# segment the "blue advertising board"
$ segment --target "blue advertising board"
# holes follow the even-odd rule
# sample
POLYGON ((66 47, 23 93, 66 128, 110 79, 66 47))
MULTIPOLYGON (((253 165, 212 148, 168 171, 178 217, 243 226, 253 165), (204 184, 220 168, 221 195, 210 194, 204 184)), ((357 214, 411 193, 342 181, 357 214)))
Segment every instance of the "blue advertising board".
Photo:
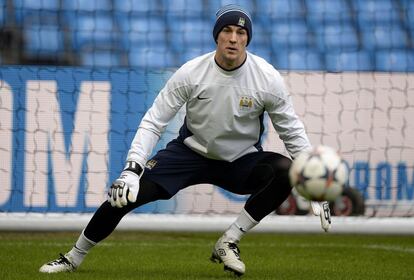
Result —
MULTIPOLYGON (((140 121, 173 71, 159 71, 140 69, 112 68, 40 67, 13 66, 0 68, 0 212, 92 212, 104 201, 108 185, 117 178, 123 167, 126 155, 140 121)), ((307 127, 311 142, 315 144, 326 144, 340 149, 351 170, 350 185, 360 191, 371 210, 370 215, 377 215, 379 209, 384 210, 385 215, 414 215, 414 204, 413 131, 410 119, 412 115, 412 95, 406 94, 407 88, 414 88, 412 75, 383 74, 323 73, 287 73, 285 78, 296 103, 296 110, 307 127), (305 96, 298 80, 308 80, 304 85, 316 91, 320 88, 320 93, 305 96), (352 86, 368 84, 371 89, 367 92, 352 86), (404 79, 408 86, 400 88, 398 83, 404 79)), ((196 191, 190 196, 183 195, 170 201, 155 202, 139 208, 135 212, 154 213, 222 213, 237 212, 243 205, 247 197, 230 194, 220 189, 196 191)), ((170 140, 175 137, 183 120, 183 111, 170 123, 155 150, 162 148, 170 140)), ((265 149, 279 152, 282 145, 274 145, 280 140, 266 119, 266 131, 262 141, 265 149)))

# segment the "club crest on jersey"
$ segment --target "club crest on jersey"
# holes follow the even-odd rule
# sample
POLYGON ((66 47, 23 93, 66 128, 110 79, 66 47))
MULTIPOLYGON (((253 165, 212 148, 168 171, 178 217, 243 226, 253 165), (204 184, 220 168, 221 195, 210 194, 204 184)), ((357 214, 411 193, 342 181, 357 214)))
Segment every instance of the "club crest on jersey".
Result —
POLYGON ((241 17, 240 17, 238 22, 238 26, 244 27, 245 25, 245 18, 241 17))
POLYGON ((155 166, 157 163, 157 161, 153 159, 152 159, 148 161, 147 161, 146 165, 144 166, 150 170, 155 167, 155 166))
POLYGON ((252 109, 253 107, 253 98, 248 96, 241 96, 239 102, 239 110, 246 111, 248 111, 252 109))

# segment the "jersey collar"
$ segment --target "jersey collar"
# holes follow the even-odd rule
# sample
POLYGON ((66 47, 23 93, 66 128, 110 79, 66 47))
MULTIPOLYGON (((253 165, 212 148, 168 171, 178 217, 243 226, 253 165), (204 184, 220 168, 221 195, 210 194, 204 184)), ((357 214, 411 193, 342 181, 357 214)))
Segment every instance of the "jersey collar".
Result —
POLYGON ((246 57, 242 64, 235 68, 231 70, 227 70, 221 67, 217 62, 214 57, 213 55, 213 58, 215 67, 218 71, 226 76, 234 76, 241 72, 242 68, 241 70, 242 67, 246 62, 248 55, 248 53, 246 53, 246 57))

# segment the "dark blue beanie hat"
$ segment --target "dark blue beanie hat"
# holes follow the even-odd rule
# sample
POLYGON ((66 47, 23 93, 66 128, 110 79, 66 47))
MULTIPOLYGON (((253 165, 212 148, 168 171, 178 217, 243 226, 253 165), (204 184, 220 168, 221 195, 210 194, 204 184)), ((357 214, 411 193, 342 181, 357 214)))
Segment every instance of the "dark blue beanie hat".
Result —
POLYGON ((217 11, 216 16, 216 20, 213 31, 213 36, 216 43, 218 35, 225 26, 230 25, 236 25, 244 28, 247 32, 248 37, 247 46, 250 42, 252 37, 252 25, 251 18, 248 12, 241 7, 234 4, 230 4, 223 7, 217 11))

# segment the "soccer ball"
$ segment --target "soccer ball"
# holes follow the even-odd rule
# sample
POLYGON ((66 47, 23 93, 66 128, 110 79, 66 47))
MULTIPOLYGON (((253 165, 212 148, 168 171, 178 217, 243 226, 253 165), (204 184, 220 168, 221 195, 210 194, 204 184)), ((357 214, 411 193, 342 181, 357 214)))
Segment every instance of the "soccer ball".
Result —
POLYGON ((347 166, 345 162, 335 150, 326 146, 318 146, 312 150, 300 153, 294 160, 289 171, 289 176, 291 184, 297 190, 300 195, 309 200, 316 201, 334 201, 342 192, 344 185, 347 183, 349 174, 347 166))

